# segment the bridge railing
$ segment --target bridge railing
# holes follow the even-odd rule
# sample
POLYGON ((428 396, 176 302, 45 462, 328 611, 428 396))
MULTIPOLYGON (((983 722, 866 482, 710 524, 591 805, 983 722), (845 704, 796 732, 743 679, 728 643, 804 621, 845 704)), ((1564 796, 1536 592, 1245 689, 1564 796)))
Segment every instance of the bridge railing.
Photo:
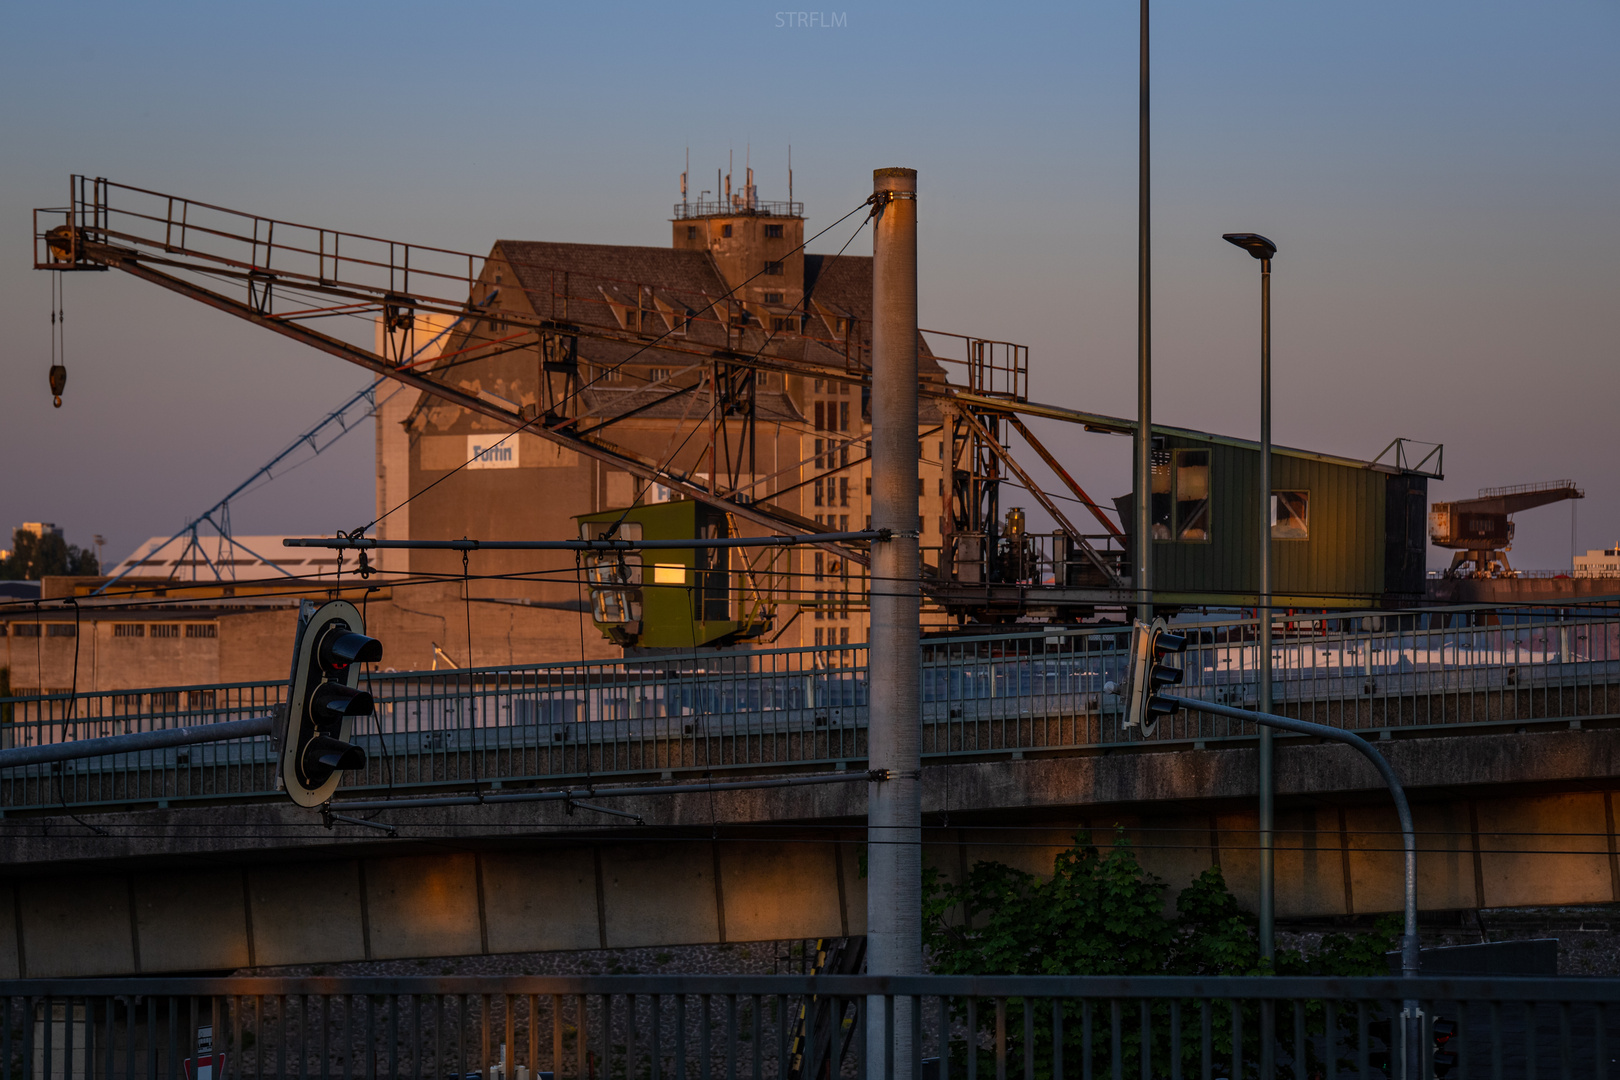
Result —
POLYGON ((293 978, 24 980, 0 983, 0 1056, 6 1075, 52 1080, 335 1078, 651 1080, 774 1080, 1010 1077, 1373 1077, 1402 1074, 1398 1036, 1404 998, 1421 1008, 1421 1077, 1607 1076, 1619 1022, 1620 980, 1262 977, 668 976, 558 978, 293 978))
MULTIPOLYGON (((580 777, 828 765, 865 759, 868 676, 866 646, 857 644, 423 672, 371 672, 365 682, 378 701, 377 716, 357 720, 356 739, 368 750, 368 767, 345 781, 345 790, 407 790, 580 777)), ((1423 626, 1411 615, 1336 620, 1279 616, 1273 650, 1274 700, 1285 713, 1346 728, 1384 729, 1515 723, 1620 713, 1620 626, 1598 618, 1445 628, 1423 626)), ((1061 750, 1155 742, 1163 745, 1253 736, 1244 724, 1187 712, 1166 719, 1148 736, 1123 724, 1129 632, 1112 626, 929 639, 922 648, 922 752, 930 756, 1061 750)), ((0 806, 44 807, 271 795, 274 791, 273 747, 265 738, 0 770, 0 806)), ((34 745, 265 715, 283 702, 285 683, 255 682, 0 699, 0 746, 34 745)), ((1253 619, 1187 624, 1184 695, 1253 706, 1258 688, 1257 627, 1253 619)))

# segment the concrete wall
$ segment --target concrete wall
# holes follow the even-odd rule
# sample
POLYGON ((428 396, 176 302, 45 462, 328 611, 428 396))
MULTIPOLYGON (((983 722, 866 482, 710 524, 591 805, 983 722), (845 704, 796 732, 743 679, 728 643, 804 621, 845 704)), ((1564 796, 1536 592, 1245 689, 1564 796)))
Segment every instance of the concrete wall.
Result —
MULTIPOLYGON (((245 966, 777 939, 865 932, 865 882, 859 870, 859 829, 841 844, 810 835, 764 841, 737 835, 667 837, 266 863, 246 867, 197 865, 183 870, 31 877, 0 889, 0 978, 227 970, 245 966)), ((1420 906, 1430 910, 1620 902, 1612 792, 1580 791, 1418 803, 1420 906)), ((977 824, 930 830, 925 860, 954 882, 978 861, 999 861, 1043 876, 1080 829, 1106 845, 1121 828, 1147 870, 1166 882, 1166 903, 1209 865, 1219 864, 1239 901, 1252 909, 1256 901, 1255 818, 1247 812, 1145 814, 1103 811, 1000 828, 977 824)), ((1372 804, 1288 809, 1279 818, 1278 913, 1286 919, 1391 912, 1400 908, 1401 856, 1393 811, 1372 804)))
POLYGON ((0 888, 0 978, 220 971, 242 967, 650 945, 778 939, 863 932, 865 896, 857 871, 855 846, 815 841, 767 846, 698 840, 606 843, 514 851, 459 852, 129 873, 29 877, 0 888))

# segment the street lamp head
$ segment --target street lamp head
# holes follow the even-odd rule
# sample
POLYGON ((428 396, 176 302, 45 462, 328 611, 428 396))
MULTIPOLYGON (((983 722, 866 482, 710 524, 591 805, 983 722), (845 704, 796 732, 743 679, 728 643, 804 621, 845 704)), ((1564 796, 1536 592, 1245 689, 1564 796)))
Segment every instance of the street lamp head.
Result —
POLYGON ((1246 250, 1256 259, 1268 260, 1274 257, 1277 250, 1276 245, 1263 236, 1253 233, 1230 233, 1222 235, 1224 240, 1246 250))

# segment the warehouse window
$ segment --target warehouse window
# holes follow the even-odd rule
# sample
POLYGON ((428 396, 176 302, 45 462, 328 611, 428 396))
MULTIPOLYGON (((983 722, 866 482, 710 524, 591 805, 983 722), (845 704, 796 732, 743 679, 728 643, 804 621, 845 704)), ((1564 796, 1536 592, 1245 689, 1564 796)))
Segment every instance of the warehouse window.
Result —
POLYGON ((123 638, 136 638, 145 637, 145 624, 114 624, 114 637, 123 638))
POLYGON ((154 638, 180 638, 180 624, 152 624, 150 628, 150 636, 154 638))
POLYGON ((36 623, 14 623, 12 626, 12 635, 18 637, 36 637, 40 636, 40 624, 36 623))
POLYGON ((66 623, 52 623, 47 625, 46 634, 51 637, 77 637, 77 628, 74 624, 66 623))
POLYGON ((217 638, 217 624, 204 624, 195 623, 186 625, 186 638, 217 638))
POLYGON ((1276 491, 1271 496, 1271 535, 1273 539, 1309 540, 1309 493, 1305 491, 1276 491))

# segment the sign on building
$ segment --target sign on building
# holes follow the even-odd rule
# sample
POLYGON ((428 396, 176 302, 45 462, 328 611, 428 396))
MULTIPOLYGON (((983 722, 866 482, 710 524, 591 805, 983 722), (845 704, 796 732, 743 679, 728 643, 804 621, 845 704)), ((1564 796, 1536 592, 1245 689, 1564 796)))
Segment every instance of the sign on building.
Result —
POLYGON ((499 469, 518 468, 520 439, 514 435, 504 439, 500 433, 467 435, 467 469, 499 469))

